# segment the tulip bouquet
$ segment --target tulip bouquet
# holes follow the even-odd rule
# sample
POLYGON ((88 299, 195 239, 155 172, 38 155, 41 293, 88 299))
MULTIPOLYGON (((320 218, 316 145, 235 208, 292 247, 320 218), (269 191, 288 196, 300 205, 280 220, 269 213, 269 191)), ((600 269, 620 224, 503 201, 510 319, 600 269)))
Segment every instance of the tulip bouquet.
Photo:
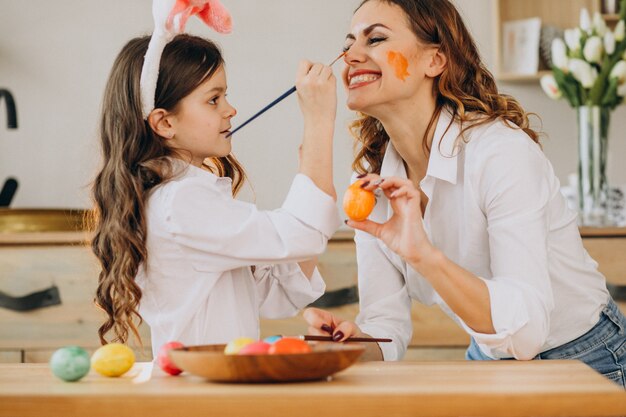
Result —
POLYGON ((572 107, 586 106, 600 106, 612 109, 623 103, 626 91, 626 0, 621 0, 620 18, 613 31, 609 29, 599 13, 595 13, 592 20, 587 9, 582 9, 580 17, 580 27, 565 30, 564 39, 556 38, 552 44, 552 73, 541 77, 541 85, 548 96, 554 99, 565 98, 572 107))
POLYGON ((609 188, 607 178, 608 144, 610 112, 625 101, 626 89, 626 0, 620 0, 621 9, 619 19, 613 31, 609 28, 598 12, 591 18, 587 10, 583 9, 580 15, 580 27, 564 31, 564 39, 556 38, 552 44, 552 72, 541 78, 541 85, 548 96, 554 99, 564 98, 577 110, 578 128, 578 148, 579 154, 577 184, 577 197, 580 225, 598 227, 626 225, 626 218, 620 209, 624 204, 616 189, 609 188))

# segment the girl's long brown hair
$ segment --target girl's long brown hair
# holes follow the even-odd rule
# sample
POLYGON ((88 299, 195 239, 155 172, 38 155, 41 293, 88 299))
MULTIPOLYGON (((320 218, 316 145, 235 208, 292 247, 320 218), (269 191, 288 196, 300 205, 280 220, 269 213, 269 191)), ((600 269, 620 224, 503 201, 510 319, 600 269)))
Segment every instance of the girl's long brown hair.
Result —
MULTIPOLYGON (((419 41, 425 45, 437 46, 447 58, 447 65, 442 74, 435 79, 433 86, 433 94, 436 100, 436 109, 430 120, 423 143, 427 150, 426 136, 446 105, 452 110, 452 120, 458 120, 462 125, 461 136, 469 129, 497 119, 502 119, 512 127, 521 129, 534 141, 539 143, 539 134, 531 129, 528 116, 517 100, 510 96, 499 93, 493 77, 482 62, 475 43, 456 9, 449 0, 375 0, 398 6, 405 12, 409 24, 419 41)), ((359 118, 350 125, 350 130, 357 140, 358 148, 352 166, 353 170, 359 173, 371 172, 380 173, 382 162, 389 136, 380 122, 373 117, 361 113, 359 118)), ((361 7, 370 0, 364 0, 357 9, 361 7)))
MULTIPOLYGON (((92 223, 95 231, 91 246, 101 266, 95 300, 96 305, 105 311, 107 318, 98 331, 101 343, 106 345, 105 335, 112 330, 114 334, 112 341, 126 342, 131 331, 141 344, 138 327, 142 320, 138 308, 142 293, 134 278, 147 259, 146 238, 148 233, 144 209, 147 197, 153 188, 169 180, 174 174, 168 157, 174 156, 165 139, 155 134, 142 116, 139 85, 142 66, 150 37, 140 37, 132 40, 124 46, 115 61, 105 89, 100 127, 100 136, 103 160, 103 165, 96 177, 92 188, 94 204, 92 223)), ((209 40, 187 35, 178 35, 163 50, 155 98, 155 107, 175 112, 179 102, 224 64, 220 49, 209 40)), ((233 155, 207 161, 205 167, 220 176, 227 176, 233 179, 233 195, 237 193, 245 181, 245 172, 233 155)))

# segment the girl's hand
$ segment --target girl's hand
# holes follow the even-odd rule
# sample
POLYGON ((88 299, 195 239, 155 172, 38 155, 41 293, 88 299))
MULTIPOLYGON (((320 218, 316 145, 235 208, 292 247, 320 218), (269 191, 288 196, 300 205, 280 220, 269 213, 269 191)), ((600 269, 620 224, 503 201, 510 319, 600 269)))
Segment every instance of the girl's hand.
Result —
POLYGON ((336 86, 336 79, 330 67, 319 63, 314 63, 305 60, 300 62, 296 78, 296 87, 300 107, 306 121, 317 123, 321 121, 331 121, 334 125, 334 120, 336 116, 337 101, 336 86))
POLYGON ((410 263, 416 266, 425 257, 433 254, 435 249, 430 242, 423 226, 421 206, 421 196, 419 191, 410 180, 395 177, 381 178, 375 174, 369 174, 362 179, 369 184, 362 188, 372 191, 378 189, 382 190, 390 202, 393 212, 392 217, 382 224, 367 220, 360 222, 350 220, 346 223, 351 227, 368 233, 383 241, 389 248, 410 263))
POLYGON ((309 324, 308 333, 312 335, 328 336, 332 336, 335 341, 342 341, 350 337, 362 335, 362 333, 358 327, 354 322, 346 321, 339 318, 327 311, 316 308, 308 308, 304 310, 303 317, 308 324, 309 324))

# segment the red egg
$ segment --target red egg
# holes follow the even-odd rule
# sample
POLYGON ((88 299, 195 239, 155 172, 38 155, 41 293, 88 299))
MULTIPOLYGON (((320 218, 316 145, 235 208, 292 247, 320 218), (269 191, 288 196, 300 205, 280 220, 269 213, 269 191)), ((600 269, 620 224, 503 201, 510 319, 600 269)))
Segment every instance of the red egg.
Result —
POLYGON ((256 341, 258 342, 251 343, 243 347, 238 353, 240 355, 258 355, 267 354, 269 350, 272 345, 263 341, 256 341))
POLYGON ((271 345, 268 351, 269 354, 297 354, 310 353, 312 350, 309 344, 303 340, 292 338, 282 338, 271 345))
POLYGON ((178 375, 183 371, 176 367, 170 359, 168 355, 168 351, 172 349, 185 347, 182 343, 176 341, 172 341, 165 344, 160 348, 157 359, 157 363, 160 368, 165 372, 171 375, 178 375))

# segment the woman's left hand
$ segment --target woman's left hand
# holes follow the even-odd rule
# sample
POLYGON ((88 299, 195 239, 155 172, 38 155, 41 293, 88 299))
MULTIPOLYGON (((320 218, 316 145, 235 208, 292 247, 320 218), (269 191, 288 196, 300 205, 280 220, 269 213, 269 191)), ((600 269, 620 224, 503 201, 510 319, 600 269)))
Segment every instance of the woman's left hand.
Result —
POLYGON ((368 233, 383 241, 390 249, 412 264, 417 264, 426 256, 430 255, 435 249, 430 242, 423 226, 421 206, 421 196, 419 191, 410 180, 393 177, 381 178, 375 174, 369 174, 361 180, 370 182, 363 188, 372 191, 378 189, 382 190, 390 202, 394 214, 383 224, 367 220, 359 222, 351 220, 347 222, 349 226, 368 233))

